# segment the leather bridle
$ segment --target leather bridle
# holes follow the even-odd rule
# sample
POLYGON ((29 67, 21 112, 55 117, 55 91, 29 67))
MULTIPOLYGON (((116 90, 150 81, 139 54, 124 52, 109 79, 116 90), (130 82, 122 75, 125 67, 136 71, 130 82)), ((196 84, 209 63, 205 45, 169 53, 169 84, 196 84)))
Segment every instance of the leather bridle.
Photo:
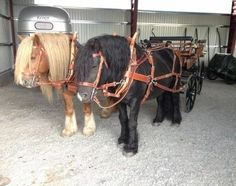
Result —
POLYGON ((35 46, 32 47, 36 50, 36 55, 39 55, 38 60, 34 62, 37 64, 36 67, 31 70, 29 67, 30 71, 29 73, 23 73, 24 76, 28 77, 32 77, 33 80, 29 83, 32 84, 28 87, 32 87, 36 85, 50 85, 57 89, 61 89, 66 82, 67 85, 69 90, 76 92, 77 88, 74 77, 74 67, 75 57, 76 53, 77 53, 75 44, 77 36, 76 33, 74 33, 71 39, 71 48, 70 63, 68 69, 67 77, 63 80, 59 80, 55 81, 56 80, 51 80, 49 75, 47 80, 42 80, 41 75, 43 75, 39 72, 39 68, 42 63, 42 58, 47 58, 47 53, 41 44, 38 44, 35 46))
POLYGON ((40 55, 39 56, 39 57, 36 62, 35 60, 36 66, 35 68, 35 65, 32 69, 29 64, 29 72, 23 72, 23 75, 26 77, 31 77, 32 81, 31 79, 30 83, 26 86, 30 88, 33 87, 37 86, 39 84, 40 76, 41 78, 39 71, 39 67, 40 67, 43 55, 47 55, 43 47, 41 46, 43 45, 36 45, 38 46, 33 46, 33 49, 37 50, 36 51, 36 56, 40 55))

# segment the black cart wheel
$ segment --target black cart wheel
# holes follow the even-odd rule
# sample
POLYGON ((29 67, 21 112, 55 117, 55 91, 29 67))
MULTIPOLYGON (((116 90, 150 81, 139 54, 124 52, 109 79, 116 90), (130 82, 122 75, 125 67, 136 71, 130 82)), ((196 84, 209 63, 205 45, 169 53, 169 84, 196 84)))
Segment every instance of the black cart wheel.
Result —
POLYGON ((199 95, 202 89, 203 83, 203 81, 205 77, 205 70, 204 61, 202 61, 198 71, 197 82, 197 92, 199 95))
POLYGON ((190 75, 187 82, 186 97, 186 103, 185 112, 187 112, 187 113, 191 111, 193 108, 195 102, 197 91, 197 82, 196 77, 195 75, 191 75, 191 77, 190 75))

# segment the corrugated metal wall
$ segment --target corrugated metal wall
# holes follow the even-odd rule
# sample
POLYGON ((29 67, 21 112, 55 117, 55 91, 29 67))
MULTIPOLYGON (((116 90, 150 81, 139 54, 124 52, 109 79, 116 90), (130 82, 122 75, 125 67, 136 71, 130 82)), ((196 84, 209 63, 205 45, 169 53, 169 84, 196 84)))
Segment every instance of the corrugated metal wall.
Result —
MULTIPOLYGON (((13 57, 12 52, 11 46, 1 46, 0 44, 0 74, 7 71, 12 68, 13 57)), ((9 44, 12 42, 11 39, 11 35, 10 22, 9 20, 2 17, 0 17, 0 43, 5 44, 9 44)), ((9 16, 9 14, 7 0, 0 0, 0 13, 5 16, 9 16)))
MULTIPOLYGON (((217 27, 224 25, 230 25, 230 20, 229 16, 223 15, 202 14, 174 13, 168 13, 160 12, 156 13, 138 12, 138 27, 140 30, 140 40, 147 39, 151 36, 153 36, 152 29, 156 36, 185 36, 185 27, 187 30, 187 35, 196 38, 195 31, 197 27, 198 33, 198 39, 206 39, 207 41, 208 35, 208 27, 209 31, 210 59, 215 53, 220 51, 218 46, 219 44, 219 38, 217 32, 217 27)), ((228 33, 229 32, 228 28, 218 28, 221 40, 221 45, 227 45, 228 33)), ((221 52, 225 52, 224 48, 221 52)))
MULTIPOLYGON (((195 37, 195 28, 199 29, 198 30, 198 39, 207 39, 208 33, 208 26, 210 30, 209 34, 210 48, 210 58, 215 54, 213 53, 219 52, 219 48, 217 47, 219 43, 219 38, 217 34, 216 28, 220 25, 229 25, 230 21, 229 16, 206 14, 168 13, 162 12, 138 12, 138 27, 141 32, 139 40, 148 39, 152 35, 151 31, 154 27, 154 33, 158 36, 173 36, 175 35, 184 36, 185 28, 187 28, 187 35, 195 37)), ((71 17, 72 27, 73 31, 78 33, 80 43, 84 43, 90 38, 94 36, 101 35, 106 33, 111 34, 115 32, 121 35, 127 36, 130 32, 130 25, 127 25, 130 19, 129 11, 121 10, 93 9, 66 9, 71 17)), ((14 4, 14 13, 16 20, 21 9, 26 6, 33 4, 33 0, 13 0, 14 4)), ((228 28, 220 28, 219 30, 221 38, 221 45, 227 45, 228 33, 228 28)), ((17 29, 17 23, 16 25, 16 31, 17 29)))
POLYGON ((127 21, 126 14, 127 16, 127 11, 123 10, 114 10, 102 9, 104 10, 98 9, 66 9, 68 12, 71 18, 72 25, 72 29, 73 31, 78 33, 80 43, 81 42, 82 43, 86 42, 89 38, 100 35, 107 34, 111 34, 116 33, 120 35, 128 35, 127 27, 127 21))

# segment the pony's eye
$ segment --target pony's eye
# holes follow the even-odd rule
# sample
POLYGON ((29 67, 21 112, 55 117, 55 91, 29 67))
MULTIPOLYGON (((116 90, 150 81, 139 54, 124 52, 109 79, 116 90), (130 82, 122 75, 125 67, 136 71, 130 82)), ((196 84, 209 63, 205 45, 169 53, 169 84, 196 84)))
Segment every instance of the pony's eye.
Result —
POLYGON ((94 63, 92 67, 92 68, 96 68, 97 66, 98 65, 94 63))
POLYGON ((93 62, 92 68, 96 68, 99 64, 100 60, 100 58, 95 58, 93 62))
POLYGON ((31 60, 35 60, 37 58, 35 56, 31 56, 31 60))

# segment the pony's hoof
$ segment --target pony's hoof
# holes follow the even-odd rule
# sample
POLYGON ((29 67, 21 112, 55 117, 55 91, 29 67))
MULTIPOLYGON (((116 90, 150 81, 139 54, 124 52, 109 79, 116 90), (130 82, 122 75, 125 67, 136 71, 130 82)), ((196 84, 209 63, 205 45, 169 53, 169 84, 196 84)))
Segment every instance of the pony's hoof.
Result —
POLYGON ((61 136, 64 137, 70 137, 74 135, 77 131, 78 130, 72 130, 72 131, 67 129, 63 129, 61 133, 61 136))
POLYGON ((155 126, 160 126, 161 122, 163 122, 164 118, 161 118, 161 119, 157 117, 153 119, 153 121, 152 125, 155 126))
POLYGON ((83 128, 83 134, 87 137, 91 136, 95 134, 95 129, 87 128, 83 128))
POLYGON ((172 124, 175 125, 180 125, 180 124, 182 120, 182 118, 176 118, 172 120, 172 124))
POLYGON ((152 126, 156 126, 154 127, 159 126, 160 126, 161 123, 159 122, 154 122, 153 121, 152 126))
POLYGON ((117 146, 118 148, 123 150, 124 146, 127 144, 124 143, 118 143, 117 146))
POLYGON ((123 146, 123 150, 122 154, 127 157, 131 157, 135 155, 135 153, 136 155, 138 151, 138 147, 137 144, 125 144, 124 148, 123 146))
POLYGON ((176 112, 178 113, 175 113, 172 119, 172 123, 175 124, 180 124, 182 120, 182 117, 180 112, 176 112))
POLYGON ((127 158, 132 157, 137 153, 131 152, 127 152, 123 150, 122 154, 126 157, 129 157, 127 158))
POLYGON ((180 125, 180 123, 172 123, 171 126, 179 127, 180 125))

